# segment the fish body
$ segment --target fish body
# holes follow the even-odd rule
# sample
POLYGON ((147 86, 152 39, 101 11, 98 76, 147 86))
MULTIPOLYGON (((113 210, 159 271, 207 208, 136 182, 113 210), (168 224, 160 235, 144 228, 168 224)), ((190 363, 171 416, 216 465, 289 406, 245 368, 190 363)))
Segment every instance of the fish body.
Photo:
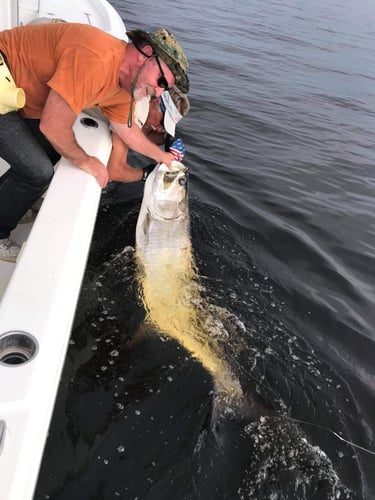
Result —
POLYGON ((188 206, 188 170, 182 163, 173 162, 173 169, 169 170, 165 165, 159 164, 148 177, 145 184, 143 199, 136 227, 136 256, 139 269, 142 297, 149 319, 162 333, 175 339, 184 347, 210 372, 214 381, 216 393, 229 398, 243 398, 240 382, 233 374, 217 342, 206 327, 210 322, 205 316, 207 312, 202 303, 199 284, 191 246, 189 213, 188 206))

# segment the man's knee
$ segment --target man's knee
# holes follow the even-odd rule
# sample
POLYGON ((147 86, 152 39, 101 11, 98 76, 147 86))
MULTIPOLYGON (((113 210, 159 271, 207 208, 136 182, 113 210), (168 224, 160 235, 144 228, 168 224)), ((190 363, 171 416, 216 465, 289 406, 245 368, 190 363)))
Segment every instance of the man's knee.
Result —
POLYGON ((28 184, 34 187, 40 187, 42 188, 48 186, 54 174, 54 170, 53 165, 47 157, 39 160, 37 164, 30 162, 27 169, 17 170, 19 169, 13 169, 15 174, 23 183, 28 184))

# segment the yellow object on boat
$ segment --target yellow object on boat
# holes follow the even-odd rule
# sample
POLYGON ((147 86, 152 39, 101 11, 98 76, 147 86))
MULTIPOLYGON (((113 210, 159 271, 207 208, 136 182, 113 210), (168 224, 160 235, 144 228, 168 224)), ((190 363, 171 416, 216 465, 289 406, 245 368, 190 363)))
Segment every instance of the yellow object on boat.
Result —
POLYGON ((25 93, 23 89, 17 87, 14 81, 9 69, 3 56, 0 51, 0 114, 5 114, 12 111, 15 111, 24 107, 26 100, 25 93))

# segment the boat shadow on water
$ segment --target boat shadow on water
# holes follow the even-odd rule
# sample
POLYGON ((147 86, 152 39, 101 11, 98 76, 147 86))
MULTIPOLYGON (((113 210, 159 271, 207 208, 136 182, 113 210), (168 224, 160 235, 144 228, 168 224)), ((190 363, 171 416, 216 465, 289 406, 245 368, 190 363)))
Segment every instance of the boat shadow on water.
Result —
POLYGON ((220 211, 196 201, 190 201, 192 239, 200 290, 199 304, 209 335, 213 336, 245 397, 243 401, 219 396, 214 378, 178 341, 163 334, 145 320, 146 314, 140 295, 134 252, 134 230, 140 206, 139 200, 126 203, 115 203, 109 195, 102 201, 62 381, 35 498, 74 499, 140 498, 155 499, 279 498, 294 499, 366 498, 357 452, 349 444, 340 441, 321 427, 330 428, 350 439, 358 417, 354 403, 345 382, 296 335, 288 324, 288 309, 281 299, 284 291, 253 264, 251 257, 251 242, 260 235, 245 235, 220 211), (297 423, 293 418, 313 424, 297 423))

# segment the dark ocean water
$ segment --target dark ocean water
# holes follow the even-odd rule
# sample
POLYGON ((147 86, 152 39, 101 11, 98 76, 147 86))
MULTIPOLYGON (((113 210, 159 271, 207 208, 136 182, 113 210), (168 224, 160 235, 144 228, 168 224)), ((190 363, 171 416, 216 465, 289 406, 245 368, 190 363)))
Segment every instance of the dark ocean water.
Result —
POLYGON ((83 500, 122 499, 375 499, 375 331, 375 167, 375 5, 371 0, 263 1, 241 0, 185 2, 165 0, 162 4, 115 0, 128 29, 168 27, 179 39, 190 61, 191 111, 178 128, 188 151, 185 162, 190 168, 190 209, 193 247, 207 309, 218 307, 219 340, 246 393, 254 402, 254 415, 213 418, 212 380, 206 371, 175 342, 164 338, 144 322, 145 312, 137 295, 137 273, 134 261, 134 234, 143 186, 116 186, 104 193, 60 389, 35 499, 83 500))

